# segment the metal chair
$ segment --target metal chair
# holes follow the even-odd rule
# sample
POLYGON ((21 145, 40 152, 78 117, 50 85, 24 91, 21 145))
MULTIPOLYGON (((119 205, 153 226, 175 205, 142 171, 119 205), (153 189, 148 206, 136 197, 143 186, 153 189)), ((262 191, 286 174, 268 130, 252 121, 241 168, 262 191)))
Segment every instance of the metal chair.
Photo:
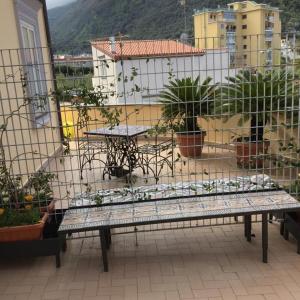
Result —
POLYGON ((77 140, 76 138, 77 143, 78 155, 80 174, 80 180, 84 179, 82 175, 84 167, 88 164, 89 166, 89 170, 92 170, 92 161, 99 161, 105 165, 105 161, 101 159, 101 154, 107 154, 107 145, 104 139, 97 137, 90 138, 88 134, 83 137, 79 136, 84 132, 89 132, 89 127, 86 123, 85 126, 77 126, 77 140))
POLYGON ((156 183, 159 181, 159 177, 162 171, 164 166, 167 165, 170 169, 172 173, 172 176, 174 176, 174 149, 176 145, 173 136, 173 132, 170 138, 165 141, 161 141, 158 135, 154 136, 154 144, 148 143, 138 147, 139 154, 141 158, 140 161, 143 165, 143 172, 149 174, 149 169, 155 177, 156 183))

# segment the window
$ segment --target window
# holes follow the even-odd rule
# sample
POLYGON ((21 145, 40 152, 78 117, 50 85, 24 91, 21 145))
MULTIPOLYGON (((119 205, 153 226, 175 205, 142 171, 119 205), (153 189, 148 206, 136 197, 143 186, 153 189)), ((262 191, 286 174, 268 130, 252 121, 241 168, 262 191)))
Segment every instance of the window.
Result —
POLYGON ((22 49, 21 53, 24 75, 27 82, 27 95, 30 100, 30 108, 32 117, 31 119, 38 128, 50 120, 48 92, 42 52, 41 43, 39 32, 38 19, 38 11, 41 7, 39 3, 29 7, 25 1, 16 0, 17 5, 20 33, 19 37, 22 49))
POLYGON ((247 45, 243 45, 243 49, 247 49, 247 45))
POLYGON ((247 60, 247 55, 246 54, 243 56, 245 60, 246 58, 247 60))
POLYGON ((102 60, 101 62, 100 60, 100 76, 106 77, 107 75, 107 62, 102 60))
POLYGON ((247 29, 247 25, 242 25, 242 29, 247 29))
POLYGON ((242 14, 242 19, 247 19, 247 15, 245 13, 243 16, 242 14))
POLYGON ((234 5, 230 5, 229 7, 232 11, 234 9, 234 5))
POLYGON ((243 39, 246 40, 247 38, 247 36, 243 36, 243 39))
POLYGON ((26 77, 28 84, 28 95, 31 100, 31 105, 36 119, 40 117, 49 112, 49 108, 45 78, 44 70, 42 68, 42 57, 41 49, 37 45, 35 29, 32 25, 28 24, 21 20, 21 31, 23 47, 24 63, 26 71, 26 77))

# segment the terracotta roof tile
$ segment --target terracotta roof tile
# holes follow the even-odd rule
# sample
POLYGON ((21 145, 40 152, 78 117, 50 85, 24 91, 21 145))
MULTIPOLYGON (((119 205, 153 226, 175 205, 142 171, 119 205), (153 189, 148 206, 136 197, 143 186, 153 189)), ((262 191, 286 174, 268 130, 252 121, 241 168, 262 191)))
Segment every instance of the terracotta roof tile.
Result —
POLYGON ((134 57, 172 56, 200 55, 202 55, 206 52, 204 50, 187 45, 177 41, 171 40, 126 40, 121 42, 116 40, 115 45, 115 52, 112 51, 111 42, 109 41, 91 41, 92 46, 114 59, 134 57))

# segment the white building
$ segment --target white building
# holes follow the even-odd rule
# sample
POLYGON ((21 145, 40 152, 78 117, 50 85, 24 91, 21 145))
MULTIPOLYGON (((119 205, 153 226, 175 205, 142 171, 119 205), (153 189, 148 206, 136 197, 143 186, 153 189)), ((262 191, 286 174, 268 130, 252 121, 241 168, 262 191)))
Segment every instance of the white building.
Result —
POLYGON ((298 46, 294 45, 294 42, 286 39, 282 39, 281 42, 281 56, 289 61, 293 61, 295 59, 299 59, 300 57, 300 51, 298 46))
POLYGON ((120 42, 113 39, 109 41, 95 41, 91 42, 94 68, 93 86, 97 91, 101 91, 107 98, 107 104, 144 104, 155 103, 159 97, 159 94, 169 82, 170 78, 200 77, 201 82, 208 76, 212 77, 215 83, 224 81, 226 76, 233 72, 229 68, 229 57, 227 49, 215 49, 206 51, 172 40, 127 40, 120 42))

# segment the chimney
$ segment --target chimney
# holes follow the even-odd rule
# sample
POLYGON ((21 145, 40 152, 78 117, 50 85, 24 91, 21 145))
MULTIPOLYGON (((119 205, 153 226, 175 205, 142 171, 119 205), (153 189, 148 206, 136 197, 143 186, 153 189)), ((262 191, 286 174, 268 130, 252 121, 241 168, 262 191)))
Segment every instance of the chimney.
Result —
POLYGON ((116 52, 116 46, 115 37, 113 36, 109 38, 110 43, 110 47, 111 53, 115 54, 116 52))

